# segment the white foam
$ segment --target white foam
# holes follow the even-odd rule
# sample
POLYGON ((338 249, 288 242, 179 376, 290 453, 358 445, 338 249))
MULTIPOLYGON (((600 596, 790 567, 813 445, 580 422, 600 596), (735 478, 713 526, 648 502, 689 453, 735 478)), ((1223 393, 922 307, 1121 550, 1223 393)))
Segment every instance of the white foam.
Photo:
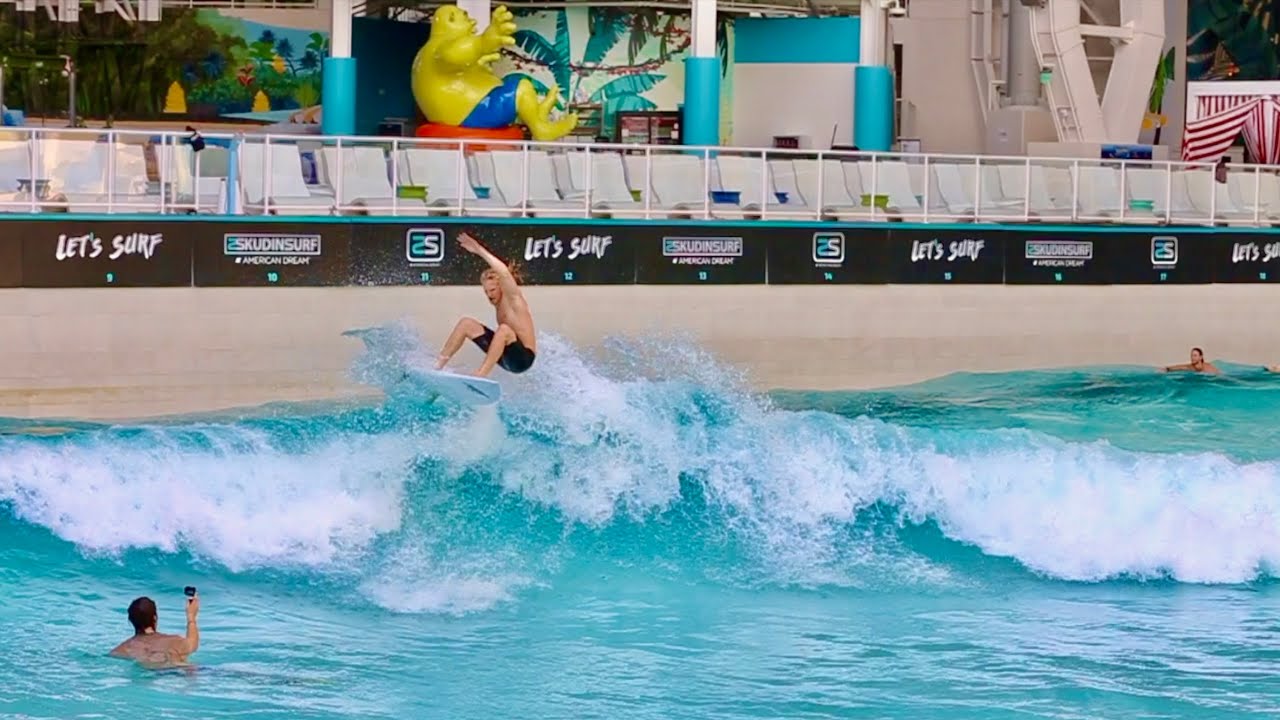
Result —
POLYGON ((339 561, 345 552, 358 550, 381 533, 391 532, 399 527, 403 484, 415 451, 403 437, 340 437, 296 455, 273 447, 260 432, 222 428, 201 434, 212 446, 205 449, 178 448, 173 436, 157 431, 147 438, 111 441, 106 436, 80 443, 9 442, 4 445, 0 476, 0 497, 11 500, 20 518, 46 526, 61 537, 90 550, 111 553, 131 548, 155 548, 169 553, 184 549, 215 559, 234 571, 259 566, 320 566, 339 561))
MULTIPOLYGON (((642 515, 659 511, 678 500, 680 475, 693 475, 725 513, 725 522, 752 536, 763 559, 781 571, 830 578, 830 562, 863 563, 876 554, 845 546, 858 513, 878 502, 898 506, 912 522, 936 521, 951 538, 975 545, 988 554, 1013 557, 1038 572, 1065 579, 1096 580, 1123 575, 1172 577, 1189 582, 1240 583, 1280 568, 1280 465, 1274 462, 1240 464, 1218 455, 1168 455, 1128 452, 1104 444, 1072 444, 1027 431, 974 431, 946 438, 946 448, 938 448, 936 432, 900 428, 871 420, 775 410, 728 383, 700 402, 682 381, 690 372, 687 350, 652 347, 643 382, 612 379, 608 358, 593 365, 558 341, 544 340, 547 368, 507 405, 558 441, 555 447, 513 436, 489 466, 507 488, 589 524, 609 523, 619 511, 642 515)), ((936 580, 948 572, 907 553, 894 560, 914 566, 914 574, 936 580)), ((629 364, 638 356, 633 348, 624 348, 629 364)))
MULTIPOLYGON (((698 484, 711 507, 698 532, 722 534, 744 547, 774 582, 865 584, 890 574, 898 581, 960 582, 948 560, 916 553, 889 529, 867 524, 865 510, 879 503, 899 508, 905 522, 936 522, 948 536, 1059 579, 1094 580, 1123 575, 1169 575, 1188 582, 1241 582, 1280 566, 1280 464, 1240 464, 1218 455, 1159 455, 1121 451, 1104 443, 1075 444, 1024 431, 936 432, 820 413, 779 411, 742 390, 738 379, 717 372, 714 360, 682 345, 616 342, 592 359, 551 335, 542 338, 537 366, 525 376, 499 376, 506 397, 496 413, 465 411, 437 425, 421 427, 413 417, 381 436, 351 433, 313 440, 304 452, 280 449, 265 432, 239 426, 152 428, 141 438, 101 432, 70 440, 0 438, 0 496, 19 515, 90 551, 114 553, 127 548, 186 549, 237 571, 255 567, 301 567, 356 575, 362 590, 377 603, 401 611, 456 612, 492 607, 547 571, 520 552, 524 537, 498 537, 496 547, 470 547, 450 541, 450 517, 431 518, 403 527, 415 508, 412 484, 424 455, 443 465, 447 479, 475 469, 487 471, 504 490, 573 522, 602 527, 624 514, 643 521, 681 501, 681 477, 698 484), (369 569, 366 561, 376 541, 393 537, 386 562, 369 569)), ((444 483, 441 492, 463 492, 444 483)))

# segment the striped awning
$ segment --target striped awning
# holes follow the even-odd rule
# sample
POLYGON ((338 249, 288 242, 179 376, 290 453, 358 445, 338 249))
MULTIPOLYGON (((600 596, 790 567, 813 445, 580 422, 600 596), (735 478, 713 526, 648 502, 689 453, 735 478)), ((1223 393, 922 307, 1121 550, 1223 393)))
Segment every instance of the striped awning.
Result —
POLYGON ((1268 164, 1280 164, 1280 95, 1262 94, 1254 95, 1225 94, 1221 95, 1201 95, 1190 100, 1195 117, 1186 123, 1183 141, 1183 160, 1189 162, 1216 160, 1224 155, 1237 137, 1243 134, 1246 146, 1253 161, 1268 164))

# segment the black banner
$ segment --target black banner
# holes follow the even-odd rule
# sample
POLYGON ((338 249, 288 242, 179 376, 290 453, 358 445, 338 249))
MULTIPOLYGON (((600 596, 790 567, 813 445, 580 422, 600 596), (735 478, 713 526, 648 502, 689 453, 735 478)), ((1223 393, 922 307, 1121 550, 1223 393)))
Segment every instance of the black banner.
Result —
POLYGON ((0 288, 15 288, 23 286, 22 277, 22 243, 19 237, 3 233, 0 237, 0 288))
POLYGON ((1111 269, 1110 282, 1116 284, 1207 284, 1213 282, 1215 257, 1214 246, 1211 237, 1202 234, 1150 233, 1126 233, 1100 235, 1102 242, 1108 245, 1108 265, 1111 269))
POLYGON ((445 285, 463 282, 455 256, 463 252, 452 239, 454 232, 448 225, 427 223, 407 225, 403 224, 361 223, 351 228, 351 265, 347 280, 354 285, 445 285))
POLYGON ((663 226, 650 225, 637 232, 636 267, 635 283, 640 284, 762 284, 766 282, 769 234, 776 228, 663 226))
POLYGON ((1109 284, 1111 274, 1107 249, 1116 238, 1100 233, 1046 231, 1042 233, 1024 232, 1011 233, 1005 244, 1005 284, 1109 284))
POLYGON ((889 282, 886 273, 889 230, 885 229, 843 228, 822 229, 773 227, 768 230, 768 263, 767 272, 769 284, 837 284, 860 283, 872 284, 889 282))
POLYGON ((589 285, 634 283, 635 226, 600 225, 437 223, 412 224, 363 224, 354 226, 351 277, 352 284, 393 285, 431 285, 476 284, 486 264, 482 259, 462 249, 457 240, 460 233, 467 232, 515 271, 523 285, 589 285))
POLYGON ((703 284, 869 284, 898 283, 981 284, 1154 284, 1267 283, 1280 281, 1280 234, 1237 230, 1202 232, 1173 228, 993 228, 986 225, 895 228, 891 222, 872 226, 751 224, 732 227, 700 222, 681 225, 637 222, 624 224, 567 220, 545 223, 423 218, 421 222, 282 222, 238 217, 232 221, 0 219, 5 231, 0 246, 0 287, 66 288, 103 287, 423 285, 477 285, 485 262, 460 247, 458 234, 467 231, 515 270, 523 283, 531 285, 703 284))
POLYGON ((1223 283, 1271 283, 1280 281, 1280 235, 1241 235, 1234 234, 1208 236, 1204 239, 1205 244, 1213 243, 1216 260, 1214 264, 1215 281, 1223 283))
POLYGON ((889 247, 885 270, 889 283, 902 284, 931 283, 954 284, 1000 284, 1004 283, 1005 247, 1008 233, 994 231, 978 226, 971 230, 940 229, 935 231, 927 229, 891 230, 889 234, 889 247))
POLYGON ((339 286, 348 284, 351 225, 339 223, 244 223, 214 222, 190 227, 194 241, 194 283, 198 286, 339 286))
POLYGON ((18 224, 11 236, 21 236, 21 280, 24 287, 51 288, 105 287, 184 287, 191 285, 192 251, 190 232, 206 226, 202 224, 146 220, 96 221, 42 221, 18 224))
POLYGON ((524 282, 531 284, 593 285, 634 284, 635 276, 637 238, 647 237, 652 230, 644 226, 622 225, 531 225, 512 227, 519 232, 514 237, 524 282))

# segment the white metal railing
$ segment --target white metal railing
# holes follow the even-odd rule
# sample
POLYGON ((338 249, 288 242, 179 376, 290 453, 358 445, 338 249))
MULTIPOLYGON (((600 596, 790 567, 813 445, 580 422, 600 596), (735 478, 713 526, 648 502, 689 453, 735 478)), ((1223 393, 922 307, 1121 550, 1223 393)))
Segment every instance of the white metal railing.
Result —
POLYGON ((377 137, 205 133, 199 152, 190 133, 21 127, 0 129, 0 213, 227 214, 529 217, 667 219, 757 219, 802 221, 1023 222, 1270 225, 1280 220, 1280 167, 1255 165, 1232 169, 1226 182, 1217 182, 1211 165, 1164 161, 815 151, 750 148, 441 140, 377 137))

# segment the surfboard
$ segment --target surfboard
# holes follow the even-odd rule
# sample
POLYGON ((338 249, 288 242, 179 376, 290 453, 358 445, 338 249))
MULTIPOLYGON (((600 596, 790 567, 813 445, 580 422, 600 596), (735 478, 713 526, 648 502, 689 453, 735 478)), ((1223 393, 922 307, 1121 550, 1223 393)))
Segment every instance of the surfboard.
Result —
POLYGON ((407 389, 410 393, 427 398, 442 396, 460 403, 470 405, 487 405, 497 403, 501 397, 501 386, 494 380, 445 371, 407 368, 397 390, 407 389))

